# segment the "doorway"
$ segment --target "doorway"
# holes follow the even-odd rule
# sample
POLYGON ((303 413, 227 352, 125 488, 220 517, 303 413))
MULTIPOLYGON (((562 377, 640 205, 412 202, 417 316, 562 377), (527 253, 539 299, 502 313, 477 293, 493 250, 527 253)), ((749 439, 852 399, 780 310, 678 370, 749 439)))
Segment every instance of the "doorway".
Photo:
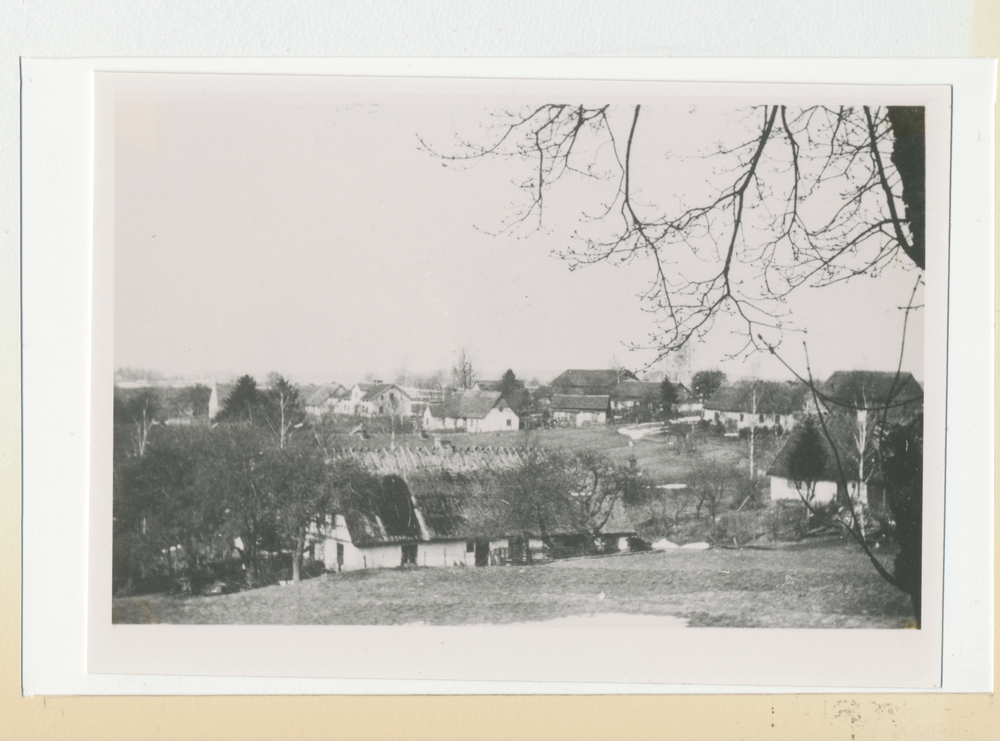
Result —
POLYGON ((481 539, 477 539, 474 546, 475 552, 475 567, 481 567, 488 566, 490 557, 490 544, 489 540, 481 539))

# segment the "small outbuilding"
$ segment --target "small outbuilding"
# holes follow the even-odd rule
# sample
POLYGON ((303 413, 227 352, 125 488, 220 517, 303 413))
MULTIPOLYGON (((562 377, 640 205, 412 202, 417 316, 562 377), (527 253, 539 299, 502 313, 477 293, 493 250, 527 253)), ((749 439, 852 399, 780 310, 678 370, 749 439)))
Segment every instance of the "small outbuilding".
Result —
POLYGON ((550 409, 553 420, 561 420, 572 426, 580 427, 594 425, 603 425, 607 423, 610 412, 610 395, 567 395, 557 394, 552 396, 550 409))

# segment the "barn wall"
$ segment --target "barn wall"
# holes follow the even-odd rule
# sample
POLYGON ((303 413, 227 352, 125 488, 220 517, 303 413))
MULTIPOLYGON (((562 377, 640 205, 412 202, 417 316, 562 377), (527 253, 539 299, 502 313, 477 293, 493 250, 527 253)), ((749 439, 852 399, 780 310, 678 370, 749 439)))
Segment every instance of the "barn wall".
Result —
POLYGON ((436 567, 448 567, 458 565, 475 566, 474 553, 466 553, 466 540, 459 541, 431 542, 420 542, 417 546, 417 562, 419 566, 436 567))
POLYGON ((432 415, 429 406, 425 408, 422 418, 422 425, 425 430, 432 431, 444 429, 444 420, 443 420, 432 415))
MULTIPOLYGON (((799 496, 792 481, 776 476, 770 477, 771 499, 773 501, 790 499, 800 501, 799 496)), ((816 504, 825 504, 834 500, 837 493, 837 483, 829 481, 817 482, 815 493, 816 504)), ((867 485, 863 483, 849 482, 849 491, 853 501, 867 504, 867 485)))
POLYGON ((606 412, 572 411, 564 411, 561 410, 553 412, 553 418, 567 420, 573 425, 577 427, 581 427, 589 425, 605 425, 607 420, 606 412))
MULTIPOLYGON (((325 541, 323 548, 324 563, 328 570, 337 570, 337 543, 343 544, 344 550, 344 558, 343 571, 350 571, 377 568, 398 568, 402 563, 402 545, 394 544, 359 548, 348 541, 330 538, 325 541)), ((438 567, 448 567, 456 565, 475 566, 474 553, 466 553, 466 540, 461 541, 417 542, 417 566, 438 567)))
MULTIPOLYGON (((771 501, 789 500, 802 501, 792 481, 781 477, 771 476, 770 481, 771 501)), ((816 484, 815 495, 815 503, 824 504, 830 502, 836 497, 837 487, 835 482, 821 481, 816 484)))
POLYGON ((342 544, 344 548, 344 558, 343 571, 350 571, 374 568, 392 568, 401 566, 402 555, 401 546, 397 544, 359 548, 349 541, 345 541, 334 538, 328 538, 324 545, 324 563, 328 570, 337 570, 337 544, 342 544))
POLYGON ((758 413, 756 416, 748 412, 737 412, 702 409, 702 417, 707 421, 730 422, 734 424, 737 430, 749 429, 755 417, 757 421, 754 426, 758 429, 771 429, 779 425, 787 432, 794 428, 796 420, 795 414, 758 413), (764 417, 763 422, 758 418, 762 415, 764 417), (743 419, 740 419, 742 413, 743 419))
POLYGON ((468 432, 484 432, 514 430, 519 429, 519 421, 517 416, 511 408, 506 408, 502 411, 494 406, 482 420, 469 420, 468 432), (508 420, 510 424, 508 427, 508 420))
POLYGON ((606 424, 606 412, 602 411, 600 412, 578 412, 576 416, 576 427, 582 427, 588 425, 602 425, 606 424))

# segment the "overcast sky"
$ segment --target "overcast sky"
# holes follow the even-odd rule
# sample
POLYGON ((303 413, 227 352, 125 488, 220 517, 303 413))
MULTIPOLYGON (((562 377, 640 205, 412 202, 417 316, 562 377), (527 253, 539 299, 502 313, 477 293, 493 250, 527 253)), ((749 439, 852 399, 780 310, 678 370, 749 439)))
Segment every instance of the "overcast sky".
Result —
MULTIPOLYGON (((570 186, 548 205, 541 231, 530 225, 494 234, 523 202, 523 193, 510 180, 524 175, 523 163, 483 159, 473 166, 451 166, 419 147, 418 135, 443 151, 454 152, 454 134, 475 138, 499 108, 518 109, 533 99, 482 95, 373 94, 242 89, 205 89, 194 80, 186 85, 117 93, 115 163, 115 365, 205 377, 277 371, 302 382, 360 380, 368 373, 391 379, 402 366, 413 372, 450 368, 459 349, 468 348, 482 376, 497 377, 508 367, 524 378, 571 368, 641 367, 655 357, 651 351, 629 351, 626 345, 645 342, 654 324, 637 297, 650 279, 650 264, 598 265, 572 271, 552 251, 564 248, 575 231, 591 228, 579 215, 596 192, 570 186)), ((873 281, 867 278, 833 288, 803 290, 787 307, 794 325, 806 328, 813 369, 819 375, 846 368, 894 369, 898 360, 902 312, 917 274, 898 264, 873 281)), ((649 143, 646 201, 675 208, 680 197, 694 198, 705 183, 690 160, 679 157, 724 136, 737 119, 732 100, 704 99, 694 108, 689 101, 642 101, 653 121, 644 134, 667 143, 658 150, 649 143)), ((694 346, 686 371, 719 366, 730 376, 788 377, 790 373, 765 354, 726 361, 742 343, 722 320, 705 341, 694 346)), ((922 325, 912 319, 904 366, 921 378, 922 325)), ((784 353, 802 369, 802 335, 786 334, 784 353)))

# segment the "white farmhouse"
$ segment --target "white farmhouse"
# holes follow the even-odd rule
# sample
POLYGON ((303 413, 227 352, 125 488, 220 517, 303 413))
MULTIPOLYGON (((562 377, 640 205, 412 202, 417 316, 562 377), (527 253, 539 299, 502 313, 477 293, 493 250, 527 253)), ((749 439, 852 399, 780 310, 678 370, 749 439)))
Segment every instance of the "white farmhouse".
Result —
POLYGON ((519 417, 499 392, 485 392, 469 390, 459 396, 446 400, 439 404, 430 404, 425 408, 422 420, 424 429, 429 431, 450 430, 463 430, 470 433, 518 430, 520 423, 519 417))
POLYGON ((411 395, 395 384, 387 384, 377 381, 372 383, 358 383, 353 386, 349 394, 339 402, 336 407, 337 413, 355 416, 373 416, 390 414, 402 417, 410 417, 413 413, 413 401, 411 395))

